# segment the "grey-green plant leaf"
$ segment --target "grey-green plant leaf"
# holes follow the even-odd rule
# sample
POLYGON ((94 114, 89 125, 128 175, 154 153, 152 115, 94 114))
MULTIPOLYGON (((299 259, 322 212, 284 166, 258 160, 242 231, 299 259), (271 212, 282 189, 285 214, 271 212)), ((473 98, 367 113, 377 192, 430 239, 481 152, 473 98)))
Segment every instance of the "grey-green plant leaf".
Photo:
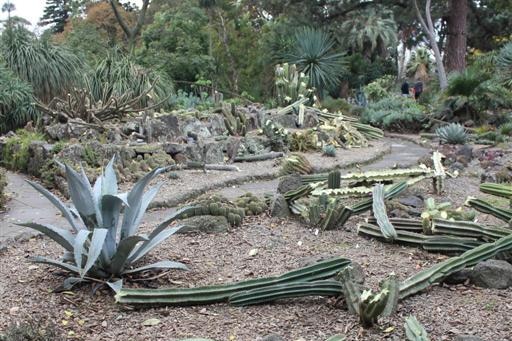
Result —
POLYGON ((77 225, 72 215, 71 210, 62 203, 63 202, 50 192, 40 185, 32 181, 26 180, 30 185, 49 200, 62 214, 76 232, 77 232, 82 228, 77 225))
POLYGON ((87 179, 80 176, 77 172, 67 165, 65 165, 66 171, 66 176, 68 183, 68 187, 70 195, 74 205, 80 214, 80 215, 84 217, 88 217, 93 216, 96 212, 95 202, 93 196, 92 189, 87 179))
POLYGON ((166 239, 175 233, 183 227, 181 225, 176 227, 164 230, 157 235, 153 237, 150 236, 148 241, 144 242, 140 247, 133 251, 129 258, 130 263, 134 263, 145 255, 150 251, 156 247, 166 239))
POLYGON ((69 251, 73 251, 74 235, 70 231, 50 225, 41 224, 33 223, 22 223, 17 225, 31 228, 37 231, 41 232, 50 238, 69 251))
POLYGON ((122 289, 123 281, 121 279, 114 282, 107 282, 107 285, 117 294, 122 289))
POLYGON ((93 230, 93 231, 89 248, 87 256, 87 261, 84 267, 81 271, 81 278, 83 278, 92 267, 98 258, 101 253, 108 230, 103 228, 97 228, 93 230))
POLYGON ((80 275, 83 263, 83 257, 86 251, 84 245, 89 236, 90 232, 90 231, 86 230, 83 230, 79 231, 75 238, 74 245, 74 257, 76 266, 80 269, 80 275))
POLYGON ((103 184, 102 193, 103 195, 107 194, 114 195, 118 193, 117 177, 113 166, 116 158, 115 154, 109 162, 106 167, 105 170, 103 177, 103 184))
POLYGON ((141 179, 136 183, 132 189, 128 194, 127 200, 129 205, 125 211, 121 228, 121 240, 133 234, 132 231, 136 230, 136 225, 134 228, 134 223, 139 215, 139 211, 141 207, 142 203, 142 199, 144 192, 145 187, 149 184, 151 180, 159 174, 165 171, 165 168, 156 168, 141 179))
POLYGON ((345 340, 345 336, 343 335, 335 335, 330 337, 325 341, 343 341, 345 340))
POLYGON ((101 200, 102 214, 103 227, 107 229, 108 233, 105 242, 105 248, 106 256, 109 260, 113 256, 116 251, 117 245, 117 229, 121 211, 124 203, 126 205, 126 194, 116 195, 111 195, 107 194, 102 196, 101 200))
POLYGON ((156 263, 155 263, 137 268, 125 271, 124 270, 124 274, 131 274, 140 272, 145 271, 156 270, 171 269, 175 269, 188 270, 188 267, 184 264, 179 262, 171 261, 161 261, 156 263))
POLYGON ((40 263, 45 264, 52 265, 67 271, 74 273, 79 274, 80 271, 79 271, 78 267, 74 266, 70 264, 46 258, 46 257, 37 256, 30 259, 30 260, 35 263, 40 263))
POLYGON ((111 263, 110 267, 111 271, 114 275, 120 275, 127 261, 129 256, 137 244, 142 241, 147 241, 148 239, 141 236, 131 236, 127 238, 122 240, 121 240, 118 246, 116 252, 111 259, 111 263))

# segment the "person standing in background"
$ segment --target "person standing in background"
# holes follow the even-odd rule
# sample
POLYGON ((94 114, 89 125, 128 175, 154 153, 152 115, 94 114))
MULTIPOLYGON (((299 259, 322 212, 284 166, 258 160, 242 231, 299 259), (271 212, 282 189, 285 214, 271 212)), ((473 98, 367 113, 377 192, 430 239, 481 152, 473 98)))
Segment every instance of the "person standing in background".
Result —
POLYGON ((409 85, 407 81, 404 81, 404 82, 401 87, 401 92, 402 96, 406 97, 410 96, 410 92, 409 85))
POLYGON ((414 97, 417 101, 418 100, 423 91, 423 83, 420 81, 419 81, 415 83, 414 88, 414 97))

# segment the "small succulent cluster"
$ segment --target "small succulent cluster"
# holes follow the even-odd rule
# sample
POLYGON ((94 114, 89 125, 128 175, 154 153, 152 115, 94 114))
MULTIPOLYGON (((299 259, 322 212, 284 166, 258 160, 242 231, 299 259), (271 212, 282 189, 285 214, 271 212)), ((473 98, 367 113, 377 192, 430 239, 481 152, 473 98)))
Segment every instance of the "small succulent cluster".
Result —
POLYGON ((468 135, 465 129, 461 124, 455 123, 450 123, 450 124, 437 128, 435 132, 438 137, 442 143, 447 144, 465 144, 468 139, 468 135))
POLYGON ((127 181, 132 181, 140 179, 148 172, 155 168, 160 167, 164 167, 174 165, 175 163, 171 156, 162 151, 160 152, 151 154, 147 153, 143 155, 138 155, 135 160, 128 161, 129 163, 124 167, 120 162, 115 169, 117 170, 122 182, 127 181))
POLYGON ((223 196, 215 195, 210 195, 212 196, 201 197, 196 201, 179 210, 183 211, 182 215, 175 219, 180 219, 189 218, 193 216, 205 215, 222 216, 226 217, 231 226, 240 226, 245 216, 245 210, 238 207, 223 196))
POLYGON ((281 175, 296 174, 310 174, 313 172, 313 168, 310 162, 303 156, 299 154, 292 154, 283 161, 280 173, 281 175))
POLYGON ((234 201, 235 205, 240 208, 244 208, 246 216, 254 215, 258 215, 266 211, 268 207, 266 203, 262 200, 249 192, 241 196, 234 201))
POLYGON ((315 151, 318 147, 318 139, 317 132, 311 129, 300 132, 295 132, 291 134, 290 139, 290 151, 300 152, 315 151))
POLYGON ((323 155, 329 157, 336 157, 336 148, 334 145, 330 144, 323 146, 323 155))

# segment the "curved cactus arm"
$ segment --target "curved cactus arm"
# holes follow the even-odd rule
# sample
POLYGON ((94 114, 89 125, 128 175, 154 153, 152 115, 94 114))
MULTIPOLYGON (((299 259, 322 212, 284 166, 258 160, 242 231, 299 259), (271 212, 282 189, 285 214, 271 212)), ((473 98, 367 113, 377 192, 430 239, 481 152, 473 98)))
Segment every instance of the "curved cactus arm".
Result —
POLYGON ((178 262, 166 260, 167 261, 162 261, 148 265, 137 268, 124 271, 123 274, 132 274, 140 272, 154 270, 158 270, 175 269, 188 270, 188 267, 184 264, 180 262, 178 262))
POLYGON ((394 227, 390 222, 387 214, 386 209, 384 198, 384 185, 380 184, 376 184, 373 189, 373 213, 381 230, 382 234, 386 240, 393 240, 397 238, 397 233, 394 227))
POLYGON ((465 204, 473 208, 482 213, 494 215, 493 216, 508 223, 512 220, 512 210, 503 208, 497 207, 483 200, 479 199, 472 198, 468 198, 465 204))
POLYGON ((70 209, 62 203, 63 202, 59 199, 49 191, 40 185, 32 181, 26 180, 27 183, 44 196, 61 212, 64 217, 69 223, 76 233, 84 227, 77 225, 70 209))

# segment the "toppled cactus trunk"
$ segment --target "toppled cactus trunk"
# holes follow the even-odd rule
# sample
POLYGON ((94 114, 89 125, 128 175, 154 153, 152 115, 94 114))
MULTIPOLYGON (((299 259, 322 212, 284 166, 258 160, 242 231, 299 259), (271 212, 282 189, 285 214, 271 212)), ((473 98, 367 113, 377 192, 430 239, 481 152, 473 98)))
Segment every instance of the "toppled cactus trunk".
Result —
POLYGON ((440 153, 436 151, 435 150, 432 157, 434 169, 433 185, 434 191, 437 194, 441 194, 444 190, 444 184, 446 176, 445 169, 444 171, 444 166, 442 164, 442 158, 444 158, 444 156, 440 153))
POLYGON ((303 156, 299 154, 292 154, 283 161, 282 167, 280 173, 281 175, 296 174, 309 174, 313 172, 313 168, 310 162, 303 156))
POLYGON ((512 219, 512 210, 503 208, 496 207, 492 204, 480 199, 469 198, 466 202, 466 206, 467 205, 475 209, 480 212, 493 215, 495 217, 508 223, 510 223, 512 219))
POLYGON ((430 341, 430 340, 426 331, 423 326, 419 323, 415 316, 412 315, 407 318, 406 317, 405 326, 404 324, 406 336, 407 337, 409 341, 430 341))
POLYGON ((289 272, 280 276, 256 279, 235 283, 194 288, 170 289, 121 289, 116 296, 116 301, 120 303, 136 305, 168 305, 173 306, 200 305, 224 302, 233 294, 250 290, 260 288, 289 283, 306 282, 311 282, 331 278, 344 268, 352 263, 350 260, 343 258, 334 258, 325 261, 319 262, 313 265, 289 272))

